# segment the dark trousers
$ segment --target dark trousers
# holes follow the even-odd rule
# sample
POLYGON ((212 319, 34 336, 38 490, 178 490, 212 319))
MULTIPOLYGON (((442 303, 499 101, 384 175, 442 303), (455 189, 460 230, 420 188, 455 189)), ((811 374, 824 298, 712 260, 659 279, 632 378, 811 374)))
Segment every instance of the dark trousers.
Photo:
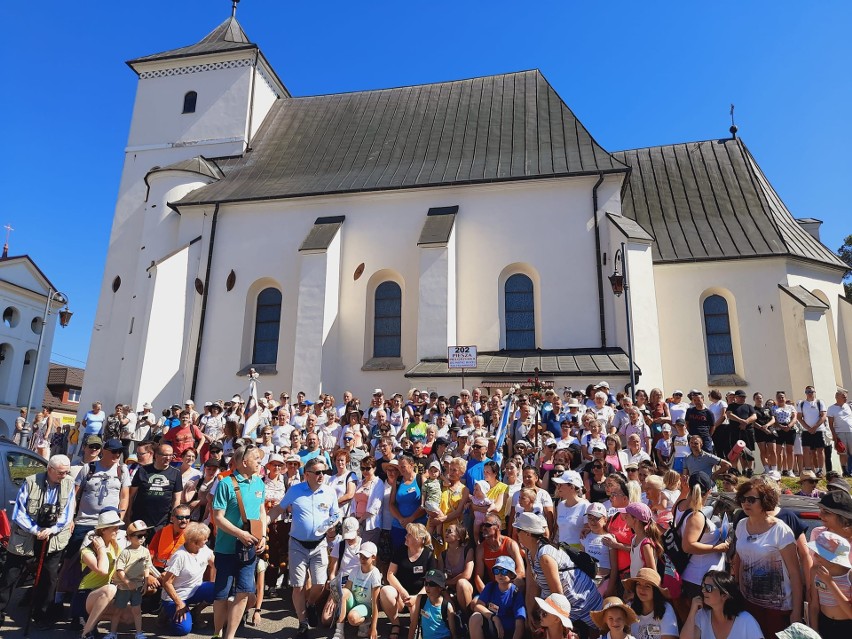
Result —
MULTIPOLYGON (((34 618, 39 619, 45 618, 52 604, 63 552, 58 551, 51 553, 46 553, 37 588, 31 595, 34 618)), ((0 611, 5 611, 8 605, 17 582, 30 558, 8 553, 4 571, 0 579, 0 611)), ((40 548, 37 543, 35 561, 38 562, 40 548)))

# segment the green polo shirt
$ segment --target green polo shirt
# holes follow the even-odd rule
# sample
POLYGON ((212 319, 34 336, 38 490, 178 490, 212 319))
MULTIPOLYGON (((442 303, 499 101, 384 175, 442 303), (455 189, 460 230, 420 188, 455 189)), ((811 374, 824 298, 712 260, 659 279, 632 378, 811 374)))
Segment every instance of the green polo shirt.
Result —
MULTIPOLYGON (((265 497, 265 486, 261 478, 257 476, 246 478, 235 471, 233 475, 238 481, 246 515, 251 520, 256 520, 260 518, 260 509, 265 497)), ((224 510, 226 519, 240 529, 242 525, 242 520, 231 477, 227 476, 220 480, 213 501, 213 510, 224 510)), ((217 530, 214 550, 216 553, 231 554, 236 553, 236 537, 222 530, 217 530)))

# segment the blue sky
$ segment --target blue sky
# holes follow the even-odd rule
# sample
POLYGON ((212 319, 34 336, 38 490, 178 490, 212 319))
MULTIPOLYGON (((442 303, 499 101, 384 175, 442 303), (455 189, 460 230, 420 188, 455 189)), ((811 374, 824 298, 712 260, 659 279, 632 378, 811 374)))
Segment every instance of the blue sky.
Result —
MULTIPOLYGON (((297 96, 423 83, 538 68, 605 149, 615 150, 728 136, 730 103, 735 103, 739 133, 795 216, 823 219, 822 241, 835 250, 852 230, 849 200, 852 85, 851 3, 846 1, 811 3, 775 2, 518 2, 342 3, 295 3, 278 0, 242 0, 237 16, 250 38, 258 44, 292 94, 297 96)), ((124 60, 197 42, 230 14, 229 0, 149 0, 134 2, 7 2, 2 52, 4 97, 0 102, 0 118, 6 150, 0 161, 3 191, 0 225, 12 224, 11 254, 28 253, 69 298, 75 315, 69 328, 57 331, 53 360, 80 366, 87 358, 137 79, 124 60)))

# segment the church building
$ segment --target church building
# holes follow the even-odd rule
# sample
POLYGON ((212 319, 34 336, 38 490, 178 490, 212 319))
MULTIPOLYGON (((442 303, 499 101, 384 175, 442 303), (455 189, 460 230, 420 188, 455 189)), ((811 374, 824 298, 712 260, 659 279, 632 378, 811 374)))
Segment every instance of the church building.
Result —
POLYGON ((797 399, 810 382, 830 402, 837 386, 852 387, 852 304, 843 297, 844 263, 819 241, 819 220, 795 219, 736 133, 723 139, 614 152, 602 148, 538 70, 400 88, 303 97, 292 96, 263 53, 232 16, 196 44, 128 61, 138 84, 81 403, 167 404, 225 398, 245 387, 249 369, 259 371, 262 390, 367 395, 375 388, 404 392, 413 387, 454 395, 461 388, 461 370, 448 368, 448 345, 477 346, 477 368, 464 370, 467 387, 500 388, 535 376, 558 387, 582 387, 606 379, 615 390, 628 384, 631 349, 639 388, 786 390, 797 399), (615 297, 608 277, 626 271, 626 294, 615 297), (628 344, 627 296, 633 345, 628 344))

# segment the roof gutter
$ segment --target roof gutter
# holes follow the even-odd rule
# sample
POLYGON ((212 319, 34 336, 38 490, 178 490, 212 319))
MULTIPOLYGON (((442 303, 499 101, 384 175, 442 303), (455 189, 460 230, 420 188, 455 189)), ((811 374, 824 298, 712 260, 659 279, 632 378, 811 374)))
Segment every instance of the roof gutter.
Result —
POLYGON ((213 213, 211 227, 207 261, 205 272, 204 289, 203 288, 201 311, 195 356, 192 375, 190 397, 196 397, 197 382, 201 356, 205 323, 207 305, 210 288, 210 280, 211 268, 219 210, 219 204, 216 204, 213 213))
POLYGON ((592 191, 593 208, 595 239, 595 249, 599 312, 600 334, 601 347, 606 349, 607 343, 605 320, 604 293, 603 283, 602 260, 600 232, 598 213, 598 190, 604 179, 604 174, 600 172, 598 180, 595 184, 592 191))

